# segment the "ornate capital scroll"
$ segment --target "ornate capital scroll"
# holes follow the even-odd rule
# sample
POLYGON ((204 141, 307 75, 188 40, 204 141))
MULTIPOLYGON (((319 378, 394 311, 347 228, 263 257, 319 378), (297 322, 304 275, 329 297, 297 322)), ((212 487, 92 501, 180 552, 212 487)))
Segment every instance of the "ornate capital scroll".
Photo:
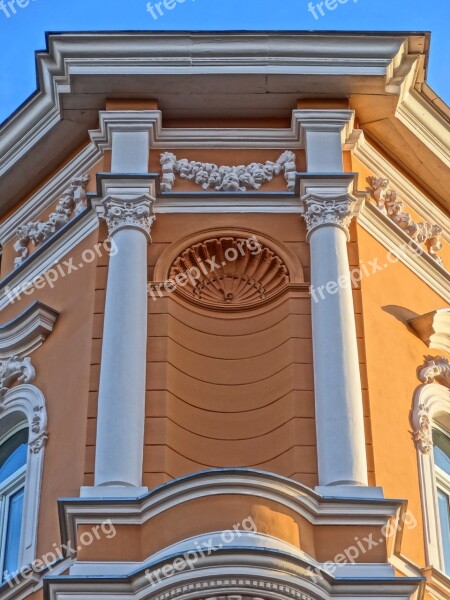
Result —
POLYGON ((143 232, 150 240, 150 235, 151 227, 155 219, 153 211, 153 199, 149 196, 145 194, 133 199, 123 199, 111 196, 107 196, 102 202, 104 210, 103 218, 106 220, 110 237, 118 231, 124 229, 136 229, 143 232))
POLYGON ((307 225, 308 237, 310 237, 314 230, 320 227, 332 225, 341 228, 346 234, 349 240, 349 226, 354 215, 354 211, 357 201, 351 195, 347 194, 339 196, 323 196, 312 194, 308 194, 302 198, 305 210, 303 215, 307 225))
POLYGON ((15 382, 24 383, 32 383, 36 377, 36 373, 29 357, 23 358, 17 355, 0 362, 0 400, 15 382))

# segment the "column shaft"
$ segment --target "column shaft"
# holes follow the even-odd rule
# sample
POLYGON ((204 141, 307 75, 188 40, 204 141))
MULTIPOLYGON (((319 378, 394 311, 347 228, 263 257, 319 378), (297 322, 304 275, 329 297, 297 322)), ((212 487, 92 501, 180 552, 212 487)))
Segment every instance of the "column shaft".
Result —
POLYGON ((340 227, 326 226, 314 230, 310 235, 311 255, 312 314, 315 390, 319 477, 321 486, 336 485, 367 485, 367 474, 363 410, 354 310, 348 262, 346 234, 340 227))
POLYGON ((110 258, 107 286, 99 395, 95 474, 95 485, 141 486, 144 438, 147 328, 147 248, 148 240, 144 232, 134 229, 123 229, 112 234, 118 252, 110 258))

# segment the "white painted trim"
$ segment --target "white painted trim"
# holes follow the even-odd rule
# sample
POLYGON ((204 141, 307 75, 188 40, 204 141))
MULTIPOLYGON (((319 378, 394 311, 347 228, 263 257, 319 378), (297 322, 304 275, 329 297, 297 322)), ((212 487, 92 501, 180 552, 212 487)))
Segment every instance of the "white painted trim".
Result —
POLYGON ((0 421, 15 413, 21 413, 25 416, 29 429, 29 450, 26 469, 25 488, 19 560, 19 566, 30 565, 36 557, 40 493, 45 449, 47 421, 46 405, 44 395, 36 386, 23 384, 13 388, 7 391, 0 403, 1 410, 0 415, 0 421))
POLYGON ((4 309, 12 300, 8 293, 15 289, 19 290, 23 289, 27 283, 34 281, 51 268, 65 256, 76 246, 89 235, 97 229, 99 225, 97 215, 92 208, 82 217, 78 223, 71 227, 55 241, 49 240, 46 247, 39 256, 35 257, 31 255, 29 262, 25 267, 21 268, 18 272, 9 282, 6 287, 0 288, 0 311, 4 309))
POLYGON ((151 149, 182 149, 191 148, 212 149, 235 148, 294 149, 306 148, 306 134, 311 131, 334 130, 340 137, 342 144, 352 145, 355 111, 332 109, 294 109, 292 113, 291 128, 162 128, 162 112, 158 110, 134 111, 99 111, 99 129, 88 132, 92 141, 100 153, 112 149, 113 134, 131 132, 150 132, 149 143, 151 149))
MULTIPOLYGON (((432 449, 427 453, 421 451, 421 446, 418 442, 417 446, 419 469, 419 474, 425 534, 427 563, 436 569, 444 572, 444 567, 441 528, 440 530, 436 476, 433 453, 432 449)), ((421 386, 415 394, 412 414, 411 418, 414 431, 420 431, 422 427, 421 419, 425 412, 430 427, 438 415, 443 413, 450 416, 450 391, 447 387, 434 383, 421 386)))
POLYGON ((363 203, 358 219, 358 224, 369 233, 391 253, 395 256, 417 276, 446 301, 450 303, 450 273, 440 265, 418 245, 401 229, 373 205, 367 201, 363 203), (413 249, 416 245, 417 250, 413 249))
POLYGON ((209 597, 236 596, 252 596, 288 600, 331 600, 336 597, 345 600, 371 598, 375 600, 390 598, 409 600, 421 581, 414 578, 396 577, 388 565, 350 565, 341 569, 337 578, 318 568, 319 573, 308 571, 315 563, 287 553, 266 548, 233 548, 225 552, 219 551, 209 556, 199 557, 193 569, 188 568, 174 573, 171 577, 150 579, 153 572, 157 573, 164 563, 147 562, 142 569, 127 576, 76 576, 48 579, 48 600, 79 600, 87 598, 106 599, 117 596, 121 600, 169 600, 177 598, 184 600, 209 597))
POLYGON ((434 153, 448 167, 450 167, 450 127, 449 122, 442 118, 437 111, 431 111, 428 103, 424 101, 419 92, 412 88, 408 88, 405 92, 397 107, 396 113, 396 117, 414 133, 420 141, 434 153))
POLYGON ((87 172, 102 158, 102 154, 94 144, 89 143, 83 150, 60 170, 21 206, 0 224, 0 244, 5 245, 17 235, 17 230, 19 226, 37 219, 41 214, 44 211, 58 200, 67 189, 74 176, 87 172))
MULTIPOLYGON (((398 192, 401 198, 406 204, 426 221, 432 221, 444 228, 442 236, 447 243, 450 243, 450 217, 441 209, 427 196, 416 187, 406 176, 399 172, 395 166, 381 154, 367 141, 362 130, 355 130, 353 153, 356 158, 377 176, 390 180, 390 187, 398 192)), ((367 182, 360 181, 358 186, 362 189, 367 182)))
POLYGON ((39 302, 35 302, 20 315, 8 323, 0 326, 0 360, 16 355, 26 356, 41 346, 52 331, 55 323, 58 317, 57 311, 39 302))
MULTIPOLYGON (((201 472, 180 479, 164 485, 154 490, 144 497, 130 502, 110 498, 107 503, 100 504, 94 499, 90 502, 84 498, 81 502, 74 499, 62 500, 62 526, 66 540, 75 540, 77 527, 82 524, 97 524, 99 519, 110 518, 114 524, 127 524, 140 525, 161 513, 191 500, 211 496, 234 494, 259 497, 275 502, 292 510, 313 524, 326 525, 366 525, 383 526, 399 509, 402 504, 402 500, 362 499, 343 499, 324 498, 307 487, 277 475, 253 470, 226 469, 201 472)), ((105 499, 108 494, 105 487, 105 499)))

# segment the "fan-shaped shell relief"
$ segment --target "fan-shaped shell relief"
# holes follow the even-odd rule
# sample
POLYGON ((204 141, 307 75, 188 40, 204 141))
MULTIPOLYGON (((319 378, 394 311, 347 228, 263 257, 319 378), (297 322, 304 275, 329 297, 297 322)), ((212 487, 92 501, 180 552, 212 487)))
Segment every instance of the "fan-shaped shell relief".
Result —
POLYGON ((182 279, 185 285, 177 287, 177 291, 207 305, 248 306, 266 300, 274 295, 289 283, 289 272, 282 259, 269 248, 259 243, 256 238, 222 237, 202 241, 184 250, 171 266, 169 278, 173 281, 182 279))

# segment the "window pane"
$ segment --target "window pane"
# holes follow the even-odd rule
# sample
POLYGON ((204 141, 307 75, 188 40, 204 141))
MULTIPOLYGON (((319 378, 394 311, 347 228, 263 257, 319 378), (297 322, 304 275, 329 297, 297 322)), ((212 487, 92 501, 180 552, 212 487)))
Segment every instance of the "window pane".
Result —
POLYGON ((438 496, 440 520, 444 557, 444 567, 446 575, 450 575, 450 515, 449 498, 446 493, 438 489, 438 496))
POLYGON ((450 438, 439 430, 435 429, 433 431, 434 455, 434 461, 436 465, 446 473, 450 476, 450 438))
POLYGON ((26 465, 28 448, 28 428, 26 428, 21 430, 9 438, 5 443, 0 446, 0 484, 21 468, 26 465))
POLYGON ((23 508, 24 488, 12 495, 9 501, 9 510, 7 527, 4 564, 3 571, 7 570, 9 574, 13 574, 18 570, 18 565, 21 527, 23 508))

